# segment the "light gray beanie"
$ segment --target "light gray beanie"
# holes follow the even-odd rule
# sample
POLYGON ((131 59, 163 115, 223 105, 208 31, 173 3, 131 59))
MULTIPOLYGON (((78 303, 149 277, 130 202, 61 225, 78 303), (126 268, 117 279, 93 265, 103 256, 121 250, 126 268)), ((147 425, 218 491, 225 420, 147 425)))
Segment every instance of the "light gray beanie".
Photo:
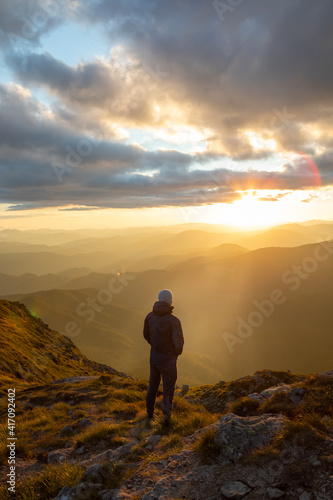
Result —
POLYGON ((167 303, 171 306, 171 305, 173 301, 173 295, 171 291, 167 289, 163 289, 165 290, 161 290, 158 295, 158 299, 159 301, 163 301, 167 303))

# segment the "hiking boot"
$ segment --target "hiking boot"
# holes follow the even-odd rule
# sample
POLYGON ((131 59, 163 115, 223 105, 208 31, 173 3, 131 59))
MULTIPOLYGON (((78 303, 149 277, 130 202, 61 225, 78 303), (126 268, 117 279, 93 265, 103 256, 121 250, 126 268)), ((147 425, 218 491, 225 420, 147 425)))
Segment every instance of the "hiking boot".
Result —
POLYGON ((154 421, 155 421, 155 417, 153 416, 147 416, 145 423, 145 425, 147 428, 151 428, 154 421))
POLYGON ((162 424, 162 427, 165 428, 169 428, 171 426, 171 422, 170 417, 164 417, 162 424))

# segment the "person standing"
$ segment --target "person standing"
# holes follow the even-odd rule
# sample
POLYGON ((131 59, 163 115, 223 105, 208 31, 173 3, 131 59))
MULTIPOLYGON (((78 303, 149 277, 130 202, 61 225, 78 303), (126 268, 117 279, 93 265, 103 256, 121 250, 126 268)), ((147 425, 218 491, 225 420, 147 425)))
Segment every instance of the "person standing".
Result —
POLYGON ((163 400, 162 404, 163 420, 163 426, 169 427, 175 386, 177 378, 177 357, 182 354, 184 342, 184 338, 180 320, 172 314, 173 308, 173 295, 170 290, 164 289, 159 292, 158 299, 155 303, 152 311, 145 317, 143 334, 145 339, 151 345, 150 354, 150 375, 146 401, 147 416, 149 423, 154 417, 155 401, 161 378, 163 383, 163 400))

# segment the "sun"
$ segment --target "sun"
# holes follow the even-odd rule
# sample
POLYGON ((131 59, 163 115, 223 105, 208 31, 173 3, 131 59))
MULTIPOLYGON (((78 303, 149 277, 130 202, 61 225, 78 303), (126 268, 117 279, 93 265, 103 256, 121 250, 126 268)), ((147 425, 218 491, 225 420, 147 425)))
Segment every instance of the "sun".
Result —
POLYGON ((243 193, 242 194, 242 198, 233 203, 233 210, 230 210, 230 222, 234 225, 243 228, 253 229, 273 225, 279 223, 281 219, 281 215, 275 202, 259 200, 262 195, 262 193, 258 196, 257 191, 248 191, 243 193))
POLYGON ((277 195, 276 191, 262 190, 250 190, 248 191, 238 191, 241 198, 229 204, 224 203, 212 205, 205 207, 205 220, 215 224, 224 224, 246 230, 253 230, 272 226, 288 221, 290 215, 285 209, 283 201, 273 201, 277 195))

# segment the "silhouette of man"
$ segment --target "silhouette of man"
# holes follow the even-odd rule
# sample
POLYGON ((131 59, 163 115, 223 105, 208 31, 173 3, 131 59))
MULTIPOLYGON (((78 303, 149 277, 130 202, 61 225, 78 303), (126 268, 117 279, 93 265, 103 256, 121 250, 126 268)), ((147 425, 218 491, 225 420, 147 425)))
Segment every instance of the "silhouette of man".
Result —
POLYGON ((144 337, 151 346, 150 355, 150 377, 146 400, 147 417, 149 423, 154 417, 154 412, 156 396, 161 379, 163 383, 163 400, 162 404, 163 418, 163 426, 169 427, 175 386, 177 378, 177 358, 183 352, 184 339, 181 324, 178 318, 172 314, 173 306, 172 307, 173 297, 171 290, 166 289, 159 292, 158 297, 158 301, 154 303, 153 310, 145 317, 143 333, 144 337))

